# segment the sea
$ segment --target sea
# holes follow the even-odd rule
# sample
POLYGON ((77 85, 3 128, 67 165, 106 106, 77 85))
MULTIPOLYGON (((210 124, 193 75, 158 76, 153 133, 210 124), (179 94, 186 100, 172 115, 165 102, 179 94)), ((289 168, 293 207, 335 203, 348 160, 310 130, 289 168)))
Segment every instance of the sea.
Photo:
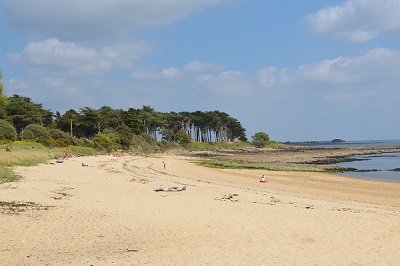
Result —
MULTIPOLYGON (((331 165, 346 168, 355 168, 359 171, 346 171, 340 174, 345 176, 349 176, 357 178, 396 182, 400 182, 400 171, 394 171, 396 168, 400 170, 400 149, 399 152, 393 153, 375 154, 355 156, 351 157, 356 161, 344 162, 331 165)), ((400 145, 400 140, 364 140, 362 141, 350 141, 333 143, 332 141, 321 141, 297 143, 298 144, 307 146, 333 148, 335 147, 368 146, 400 145)))

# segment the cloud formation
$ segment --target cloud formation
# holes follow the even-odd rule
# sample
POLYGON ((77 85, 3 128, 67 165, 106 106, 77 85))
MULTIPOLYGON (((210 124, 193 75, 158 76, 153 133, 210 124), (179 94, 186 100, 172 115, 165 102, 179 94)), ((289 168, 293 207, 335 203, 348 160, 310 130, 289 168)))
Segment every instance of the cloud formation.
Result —
POLYGON ((295 89, 302 89, 325 90, 327 91, 344 89, 353 91, 358 89, 365 90, 369 89, 394 88, 393 86, 400 82, 400 51, 391 49, 379 48, 374 48, 363 55, 356 57, 338 57, 334 59, 325 60, 311 64, 306 65, 302 65, 294 69, 277 68, 272 66, 267 67, 258 71, 257 76, 259 84, 270 90, 295 89))
POLYGON ((12 26, 20 30, 43 37, 57 37, 63 39, 75 40, 80 39, 96 39, 108 36, 124 35, 173 22, 205 7, 219 3, 223 0, 171 0, 167 1, 161 0, 120 0, 116 1, 104 0, 59 0, 55 1, 43 0, 15 0, 0 2, 0 9, 4 10, 12 26))
POLYGON ((322 9, 306 16, 305 20, 315 33, 330 33, 341 39, 352 42, 364 42, 373 39, 381 33, 386 32, 391 32, 400 31, 400 1, 380 0, 349 0, 345 3, 337 6, 322 9))
POLYGON ((63 42, 57 39, 49 39, 42 41, 37 41, 28 43, 22 52, 10 55, 11 61, 29 71, 33 72, 42 71, 50 73, 62 72, 63 75, 68 74, 81 75, 98 74, 120 68, 128 68, 132 66, 138 58, 150 52, 149 46, 142 44, 120 44, 113 46, 108 46, 98 49, 82 46, 72 42, 63 42))

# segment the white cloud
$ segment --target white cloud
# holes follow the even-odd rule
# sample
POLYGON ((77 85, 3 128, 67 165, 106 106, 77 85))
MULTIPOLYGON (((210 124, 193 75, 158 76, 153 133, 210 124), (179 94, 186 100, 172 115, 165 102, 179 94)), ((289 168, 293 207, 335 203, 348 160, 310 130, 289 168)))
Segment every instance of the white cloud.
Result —
POLYGON ((257 74, 258 82, 266 88, 273 89, 307 89, 330 90, 332 89, 361 90, 372 87, 375 90, 383 88, 389 88, 396 84, 400 83, 400 51, 382 48, 375 48, 358 57, 339 57, 334 59, 321 61, 313 64, 304 65, 292 70, 269 67, 259 70, 257 74))
POLYGON ((190 72, 194 73, 205 72, 215 72, 223 70, 223 66, 213 63, 203 62, 196 60, 197 61, 193 61, 185 65, 184 70, 190 72))
POLYGON ((11 25, 21 30, 35 34, 39 36, 50 37, 56 36, 65 39, 97 39, 106 36, 125 35, 137 31, 170 23, 189 15, 208 6, 220 3, 223 0, 167 0, 87 0, 83 1, 77 0, 59 0, 55 1, 43 0, 14 0, 12 1, 2 1, 0 7, 8 17, 11 25))
POLYGON ((199 75, 205 74, 216 73, 220 73, 224 68, 223 66, 214 63, 206 62, 202 62, 197 60, 188 63, 184 66, 182 68, 170 67, 165 68, 159 71, 149 70, 138 70, 134 71, 132 75, 132 79, 137 80, 150 80, 171 79, 186 78, 186 79, 195 77, 199 75))
POLYGON ((140 57, 149 52, 149 48, 143 44, 122 44, 114 46, 110 46, 99 49, 79 45, 73 42, 62 42, 57 39, 50 39, 42 41, 30 42, 21 53, 11 55, 10 57, 12 62, 27 69, 32 71, 61 72, 64 74, 79 74, 81 75, 102 73, 117 68, 129 68, 140 57))
POLYGON ((169 67, 163 69, 159 71, 149 70, 137 70, 133 72, 131 76, 133 80, 140 81, 148 81, 167 80, 178 79, 182 77, 182 72, 180 69, 173 67, 169 67))
POLYGON ((391 32, 400 30, 400 1, 380 0, 349 0, 345 3, 337 6, 322 9, 306 16, 305 20, 310 26, 313 31, 317 33, 331 33, 338 37, 351 42, 364 42, 372 39, 382 32, 391 32))
POLYGON ((224 71, 216 74, 201 75, 197 79, 204 87, 206 89, 214 94, 218 94, 228 96, 244 96, 250 94, 250 86, 249 82, 241 71, 224 71))
POLYGON ((170 68, 166 68, 162 70, 161 71, 161 76, 166 79, 176 79, 180 77, 181 75, 181 71, 179 69, 172 67, 168 67, 170 68))

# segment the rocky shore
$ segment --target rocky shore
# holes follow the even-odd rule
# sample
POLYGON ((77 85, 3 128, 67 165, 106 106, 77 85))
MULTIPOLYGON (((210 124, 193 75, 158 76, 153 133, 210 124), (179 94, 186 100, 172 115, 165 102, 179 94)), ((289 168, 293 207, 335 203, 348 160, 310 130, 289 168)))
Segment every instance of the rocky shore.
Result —
POLYGON ((352 168, 342 168, 332 165, 341 162, 347 162, 366 159, 359 159, 354 157, 360 155, 370 155, 388 153, 395 153, 400 152, 400 145, 392 145, 390 146, 359 146, 331 148, 310 147, 298 146, 283 146, 279 148, 252 149, 242 150, 224 150, 209 152, 192 152, 186 155, 198 158, 202 158, 203 163, 211 167, 232 168, 248 168, 274 170, 305 171, 358 171, 358 169, 352 168))

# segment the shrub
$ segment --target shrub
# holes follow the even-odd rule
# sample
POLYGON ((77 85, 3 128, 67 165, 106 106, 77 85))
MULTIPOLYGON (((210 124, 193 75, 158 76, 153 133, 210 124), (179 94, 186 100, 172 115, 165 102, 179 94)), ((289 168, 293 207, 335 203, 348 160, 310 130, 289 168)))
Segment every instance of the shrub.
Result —
POLYGON ((258 132, 253 136, 252 137, 253 141, 252 142, 255 147, 261 148, 266 146, 270 140, 269 135, 264 132, 258 132))
POLYGON ((123 148, 128 149, 133 143, 133 141, 134 135, 129 127, 124 124, 119 126, 116 129, 119 139, 119 143, 123 148))
POLYGON ((181 144, 187 144, 191 143, 192 140, 191 139, 189 135, 185 132, 181 130, 182 131, 178 131, 175 135, 175 139, 181 144))
POLYGON ((52 140, 51 136, 48 130, 44 127, 40 125, 35 124, 31 124, 27 126, 26 126, 23 132, 23 138, 27 140, 32 140, 43 144, 46 146, 51 146, 52 140))
POLYGON ((0 140, 15 140, 17 136, 16 130, 15 129, 13 125, 7 121, 3 120, 0 120, 0 140))
POLYGON ((111 151, 117 149, 118 147, 117 141, 118 139, 118 135, 114 133, 98 133, 97 135, 96 133, 94 140, 93 140, 97 148, 103 148, 107 150, 107 151, 111 151))
POLYGON ((67 133, 61 130, 57 129, 51 129, 50 128, 49 133, 53 140, 54 140, 55 146, 63 146, 74 145, 76 144, 73 138, 67 133))

